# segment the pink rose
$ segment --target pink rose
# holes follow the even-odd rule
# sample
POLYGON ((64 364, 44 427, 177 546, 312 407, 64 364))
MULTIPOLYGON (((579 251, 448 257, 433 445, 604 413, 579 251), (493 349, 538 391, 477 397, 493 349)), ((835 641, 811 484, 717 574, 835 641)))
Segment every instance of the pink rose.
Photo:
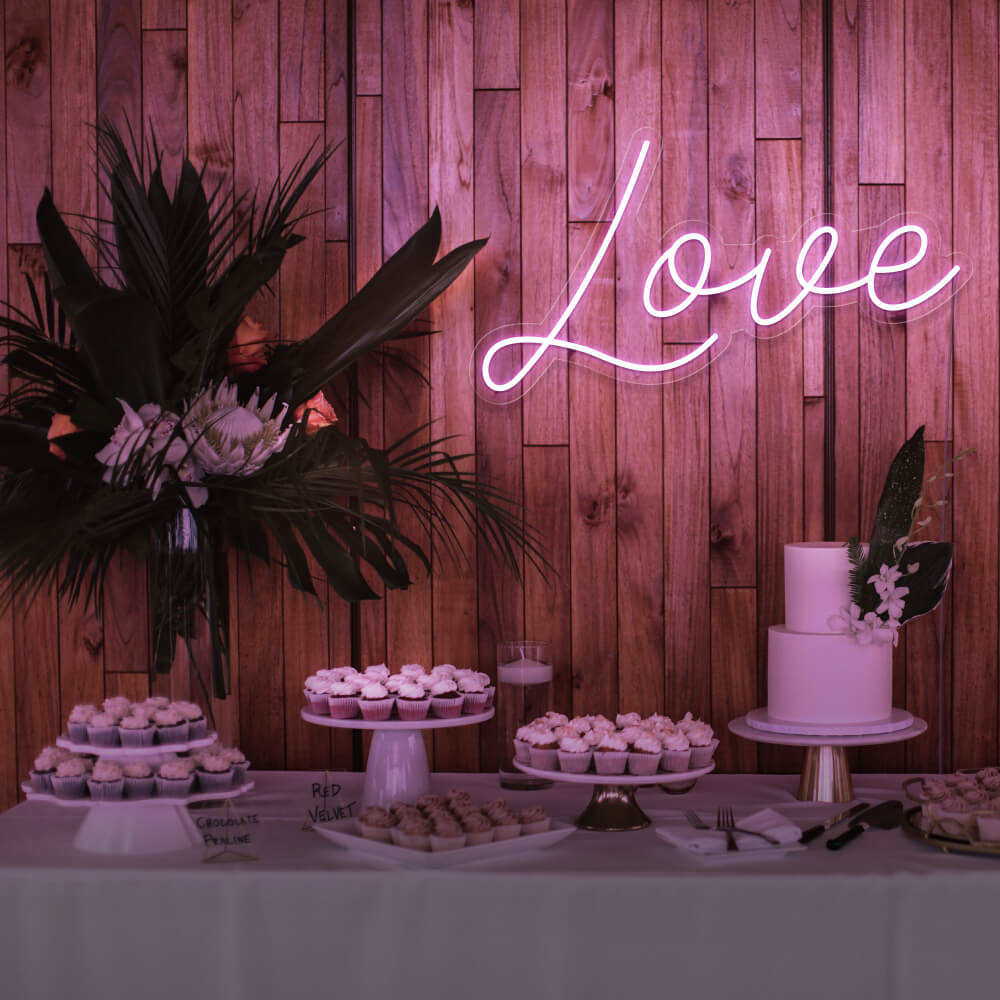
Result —
POLYGON ((75 425, 68 414, 54 413, 47 434, 49 442, 49 452, 59 459, 66 460, 66 455, 63 449, 54 443, 53 439, 78 432, 82 429, 75 425))
POLYGON ((306 421, 305 428, 307 435, 311 435, 323 428, 338 422, 338 418, 333 408, 321 390, 304 403, 299 405, 293 412, 293 419, 300 422, 304 416, 306 421))
POLYGON ((250 316, 244 316, 236 329, 226 351, 226 368, 232 373, 252 373, 264 367, 268 360, 268 345, 275 340, 273 334, 250 316))

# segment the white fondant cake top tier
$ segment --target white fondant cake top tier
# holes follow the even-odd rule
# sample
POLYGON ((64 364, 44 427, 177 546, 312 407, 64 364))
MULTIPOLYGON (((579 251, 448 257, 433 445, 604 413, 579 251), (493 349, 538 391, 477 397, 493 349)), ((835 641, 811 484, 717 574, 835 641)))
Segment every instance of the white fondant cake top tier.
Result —
POLYGON ((785 598, 785 626, 789 631, 803 633, 830 633, 828 619, 850 603, 849 574, 851 567, 845 543, 839 542, 802 542, 785 544, 784 550, 785 598))

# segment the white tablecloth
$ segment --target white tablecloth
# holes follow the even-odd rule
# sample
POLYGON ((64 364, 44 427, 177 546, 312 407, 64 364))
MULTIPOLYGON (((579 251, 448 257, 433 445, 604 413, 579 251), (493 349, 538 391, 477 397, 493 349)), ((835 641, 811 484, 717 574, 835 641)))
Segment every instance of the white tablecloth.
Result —
MULTIPOLYGON (((617 835, 579 831, 550 849, 477 866, 438 871, 389 869, 372 864, 302 829, 319 774, 256 773, 257 790, 241 802, 240 811, 260 816, 250 835, 258 861, 208 865, 197 850, 174 855, 115 857, 80 853, 70 846, 82 814, 49 804, 24 803, 0 816, 0 995, 6 1000, 88 1000, 92 998, 264 1000, 298 996, 528 998, 659 996, 880 1000, 993 996, 998 988, 996 953, 1000 911, 1000 858, 944 854, 897 831, 871 831, 839 853, 826 850, 823 839, 784 859, 708 867, 659 841, 652 829, 617 835)), ((655 823, 693 807, 709 818, 721 802, 742 813, 766 804, 805 826, 837 810, 834 806, 796 802, 793 777, 710 775, 684 797, 643 789, 639 801, 655 823)), ((556 819, 571 820, 587 802, 588 788, 564 785, 533 793, 501 793, 495 778, 477 775, 438 775, 435 787, 466 786, 477 800, 503 795, 518 804, 542 802, 556 819)), ((900 795, 901 776, 857 776, 856 795, 874 801, 900 795)), ((337 774, 341 807, 360 797, 360 776, 337 774)))

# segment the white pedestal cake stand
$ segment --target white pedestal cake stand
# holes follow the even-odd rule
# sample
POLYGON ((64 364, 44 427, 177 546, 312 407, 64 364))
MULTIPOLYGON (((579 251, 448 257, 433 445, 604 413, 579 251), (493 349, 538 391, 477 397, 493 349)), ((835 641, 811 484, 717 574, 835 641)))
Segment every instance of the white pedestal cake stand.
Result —
POLYGON ((232 789, 192 794, 182 797, 153 797, 133 800, 97 801, 88 798, 66 799, 47 793, 33 791, 29 783, 21 786, 29 800, 47 802, 64 808, 84 808, 89 810, 74 838, 74 848, 90 853, 135 855, 173 852, 202 846, 203 839, 186 808, 191 803, 231 799, 254 789, 254 782, 250 781, 232 789))
POLYGON ((567 772, 535 768, 514 759, 514 766, 524 773, 553 781, 589 785, 593 787, 592 799, 575 821, 578 828, 606 832, 620 832, 643 829, 652 822, 635 801, 635 791, 642 786, 666 786, 683 783, 693 786, 696 779, 715 770, 714 760, 704 767, 680 772, 658 772, 650 776, 620 775, 607 775, 592 773, 575 774, 567 772))
POLYGON ((731 732, 742 738, 761 743, 805 748, 806 752, 797 793, 798 799, 806 801, 837 802, 851 801, 854 797, 852 780, 845 749, 852 747, 883 745, 905 741, 923 734, 927 728, 926 721, 913 716, 909 725, 889 732, 863 734, 839 735, 830 734, 812 735, 770 731, 751 726, 744 716, 730 721, 728 727, 731 732))
POLYGON ((430 791, 430 774, 422 731, 481 724, 494 716, 495 709, 491 708, 486 711, 474 714, 464 714, 452 719, 429 718, 414 722, 395 719, 382 722, 370 722, 361 718, 339 719, 313 713, 306 709, 301 710, 301 716, 307 723, 333 728, 374 731, 367 762, 361 801, 362 808, 373 804, 387 808, 396 801, 414 802, 418 797, 430 791))

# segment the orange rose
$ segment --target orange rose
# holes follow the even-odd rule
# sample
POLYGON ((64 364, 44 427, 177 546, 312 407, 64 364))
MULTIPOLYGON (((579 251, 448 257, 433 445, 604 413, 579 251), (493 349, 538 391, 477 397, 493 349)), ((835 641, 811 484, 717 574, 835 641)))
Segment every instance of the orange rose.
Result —
POLYGON ((306 421, 305 428, 307 435, 311 435, 323 428, 338 422, 337 414, 321 390, 304 403, 299 405, 293 412, 293 419, 300 421, 305 417, 306 421))
POLYGON ((232 373, 252 373, 264 367, 268 360, 268 346, 275 338, 264 326, 248 316, 244 316, 237 327, 227 348, 226 355, 227 369, 232 373))
POLYGON ((81 429, 73 423, 69 415, 62 413, 53 413, 50 426, 47 432, 47 438, 49 442, 49 452, 59 459, 66 460, 66 455, 62 448, 53 442, 54 439, 80 431, 81 429))

